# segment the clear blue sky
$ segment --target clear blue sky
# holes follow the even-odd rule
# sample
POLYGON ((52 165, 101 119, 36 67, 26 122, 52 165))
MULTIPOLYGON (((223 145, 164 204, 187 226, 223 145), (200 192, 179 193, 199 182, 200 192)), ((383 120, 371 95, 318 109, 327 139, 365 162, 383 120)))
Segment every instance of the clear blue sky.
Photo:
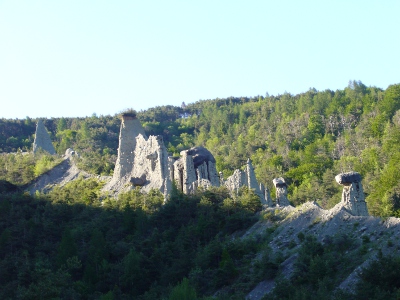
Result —
POLYGON ((349 80, 360 80, 366 85, 386 89, 388 85, 400 82, 400 0, 361 1, 345 0, 326 1, 322 0, 308 1, 228 0, 142 1, 28 0, 0 0, 0 118, 70 117, 115 114, 126 108, 140 110, 161 105, 179 105, 183 102, 190 103, 200 100, 237 96, 275 95, 287 92, 294 94, 307 91, 311 87, 321 90, 346 88, 349 80))

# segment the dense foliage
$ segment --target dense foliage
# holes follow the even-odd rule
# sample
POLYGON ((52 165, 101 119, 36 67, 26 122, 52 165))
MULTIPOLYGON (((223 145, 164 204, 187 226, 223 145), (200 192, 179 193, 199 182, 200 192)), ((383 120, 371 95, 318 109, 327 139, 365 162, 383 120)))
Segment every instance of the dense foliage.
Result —
POLYGON ((301 238, 302 244, 298 252, 298 256, 294 265, 294 275, 289 279, 282 277, 277 279, 277 283, 271 294, 266 295, 263 299, 290 300, 299 300, 304 299, 317 300, 321 300, 386 299, 398 299, 400 291, 400 261, 399 257, 389 256, 384 256, 379 251, 379 257, 360 270, 357 283, 354 284, 354 288, 352 292, 342 290, 337 288, 353 269, 362 263, 367 252, 368 237, 364 239, 362 247, 357 247, 353 239, 346 235, 337 232, 337 235, 328 239, 324 244, 317 241, 315 237, 311 236, 304 236, 301 238))
POLYGON ((40 151, 35 155, 24 153, 20 152, 5 154, 7 153, 0 154, 0 180, 5 180, 11 183, 18 185, 23 185, 28 183, 40 175, 48 171, 61 162, 61 159, 52 156, 45 152, 40 151))
POLYGON ((354 294, 339 291, 335 288, 364 260, 368 252, 368 238, 363 239, 361 248, 353 238, 341 233, 325 239, 323 244, 314 237, 300 233, 286 246, 297 253, 294 257, 293 272, 289 280, 285 276, 285 268, 282 264, 289 256, 270 249, 270 242, 273 236, 280 235, 273 226, 263 233, 242 237, 244 231, 260 218, 266 220, 280 217, 272 212, 256 214, 261 209, 259 201, 253 201, 256 197, 251 191, 243 189, 237 198, 231 198, 226 189, 216 188, 188 196, 174 190, 169 201, 165 205, 163 197, 157 190, 143 195, 138 189, 122 195, 118 199, 101 197, 99 190, 103 184, 95 179, 85 179, 80 178, 45 195, 38 193, 34 197, 15 191, 0 190, 0 299, 211 299, 243 299, 260 281, 275 279, 277 284, 268 299, 397 299, 400 287, 399 259, 395 257, 381 257, 362 272, 354 294))
MULTIPOLYGON (((270 249, 269 242, 274 234, 274 227, 265 233, 247 238, 235 238, 259 219, 260 201, 254 193, 243 187, 235 199, 222 187, 206 191, 200 190, 194 195, 182 195, 175 188, 167 204, 157 190, 144 195, 138 190, 133 190, 115 199, 99 193, 103 184, 95 179, 78 179, 61 188, 57 187, 46 195, 38 193, 33 197, 17 190, 61 161, 42 152, 35 156, 25 153, 31 149, 36 120, 28 118, 24 120, 0 120, 0 267, 0 299, 212 299, 242 299, 259 281, 276 278, 277 284, 269 299, 396 299, 399 294, 399 259, 395 257, 381 257, 362 272, 354 295, 336 291, 336 287, 361 261, 367 250, 367 244, 361 247, 345 235, 339 234, 323 244, 311 236, 297 235, 300 247, 290 282, 283 275, 282 263, 287 257, 270 249)), ((289 183, 289 199, 296 205, 315 199, 324 207, 330 207, 340 200, 340 186, 334 182, 334 176, 340 172, 354 170, 361 173, 370 213, 381 216, 400 215, 400 92, 400 84, 392 85, 384 90, 353 81, 343 90, 329 91, 310 90, 303 94, 220 99, 201 101, 180 107, 162 106, 137 113, 147 133, 162 135, 168 149, 172 155, 197 144, 207 147, 216 157, 218 170, 226 177, 251 158, 259 181, 272 188, 271 179, 282 175, 289 183)), ((63 118, 46 120, 45 124, 59 155, 70 147, 81 154, 77 161, 80 168, 96 174, 111 175, 116 159, 120 121, 118 116, 94 116, 83 118, 63 118)), ((278 216, 262 213, 260 217, 273 219, 278 216)))
MULTIPOLYGON (((252 98, 232 98, 200 101, 180 107, 168 106, 157 107, 136 113, 148 134, 162 135, 169 151, 174 154, 195 145, 202 145, 208 148, 216 158, 218 171, 222 171, 226 177, 245 164, 247 158, 251 158, 259 181, 272 188, 271 179, 282 175, 289 183, 289 199, 296 205, 312 199, 328 209, 340 200, 340 187, 334 181, 334 176, 340 172, 353 170, 361 173, 369 209, 372 214, 381 216, 400 215, 400 174, 397 170, 400 158, 400 84, 391 85, 385 90, 374 87, 366 87, 361 81, 351 81, 345 89, 318 91, 313 89, 298 95, 285 94, 276 96, 260 96, 252 98)), ((120 121, 117 116, 93 116, 84 118, 64 118, 47 120, 45 124, 51 135, 58 153, 62 154, 70 146, 81 154, 80 167, 92 173, 107 175, 112 173, 116 159, 120 121)), ((28 118, 24 120, 0 120, 0 149, 6 152, 29 149, 33 139, 35 120, 28 118)))
POLYGON ((257 219, 254 213, 261 209, 259 201, 252 203, 252 191, 242 191, 242 195, 235 199, 230 198, 229 193, 223 188, 214 189, 187 197, 175 190, 169 201, 163 205, 164 198, 157 190, 145 195, 136 190, 120 195, 119 199, 108 198, 100 200, 99 190, 103 184, 94 179, 84 180, 80 178, 61 188, 57 188, 48 194, 38 194, 34 197, 17 193, 4 193, 0 195, 0 299, 7 299, 100 299, 159 299, 178 292, 171 287, 179 285, 184 277, 189 278, 192 289, 197 288, 202 296, 239 278, 239 262, 248 250, 243 242, 233 242, 228 236, 253 224, 257 219))

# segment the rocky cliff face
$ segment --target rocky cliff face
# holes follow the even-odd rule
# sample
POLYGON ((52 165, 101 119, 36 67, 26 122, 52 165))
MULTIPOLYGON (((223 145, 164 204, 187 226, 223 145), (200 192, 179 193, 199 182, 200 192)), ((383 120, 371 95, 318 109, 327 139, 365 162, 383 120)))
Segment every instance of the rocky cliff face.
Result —
POLYGON ((56 152, 52 143, 49 135, 44 125, 42 120, 39 120, 37 123, 34 142, 33 145, 33 153, 35 154, 40 149, 44 150, 52 155, 56 154, 56 152))

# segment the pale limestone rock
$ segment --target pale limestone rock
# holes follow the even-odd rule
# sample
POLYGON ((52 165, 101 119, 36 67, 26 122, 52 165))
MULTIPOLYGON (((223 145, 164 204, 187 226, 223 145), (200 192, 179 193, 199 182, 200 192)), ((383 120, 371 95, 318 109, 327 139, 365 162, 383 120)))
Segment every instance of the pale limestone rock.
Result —
POLYGON ((33 145, 33 153, 36 154, 39 149, 41 149, 47 152, 52 155, 56 154, 56 152, 52 143, 49 135, 44 125, 42 120, 39 119, 37 123, 34 142, 33 145))
POLYGON ((129 186, 132 175, 131 176, 134 166, 134 154, 136 147, 136 138, 140 134, 146 139, 144 129, 135 114, 126 113, 121 115, 121 122, 119 140, 118 155, 114 170, 113 176, 110 182, 106 184, 103 188, 104 191, 117 191, 119 192, 125 190, 129 186))
POLYGON ((277 178, 273 179, 273 183, 276 189, 276 202, 277 206, 288 206, 291 204, 290 203, 287 197, 287 185, 285 181, 282 177, 277 178))
POLYGON ((195 183, 197 180, 196 176, 196 172, 192 156, 190 155, 185 151, 182 156, 184 164, 183 177, 183 193, 188 194, 189 194, 195 191, 195 183))
MULTIPOLYGON (((212 186, 218 186, 224 182, 223 177, 218 175, 215 164, 215 159, 211 153, 203 147, 195 147, 181 152, 181 158, 177 159, 169 157, 166 149, 161 137, 150 136, 148 139, 145 135, 143 128, 135 116, 128 114, 122 116, 122 121, 120 133, 120 143, 118 151, 118 156, 112 180, 102 190, 126 191, 129 186, 140 187, 142 191, 148 192, 152 189, 159 189, 164 195, 166 201, 172 188, 172 182, 175 182, 178 189, 186 194, 195 192, 198 187, 208 188, 212 186)), ((228 179, 228 186, 231 186, 235 193, 243 185, 247 186, 255 191, 260 197, 263 202, 263 188, 260 188, 255 177, 254 170, 249 159, 245 172, 237 170, 232 178, 228 179)))
POLYGON ((358 216, 369 216, 362 185, 361 182, 362 179, 360 174, 356 172, 350 172, 338 174, 335 178, 336 181, 343 186, 342 197, 341 203, 336 205, 343 207, 353 215, 358 216))
POLYGON ((236 169, 233 174, 229 177, 228 177, 224 183, 225 185, 231 193, 233 193, 237 194, 239 190, 243 185, 247 185, 247 174, 244 172, 238 169, 236 169))
POLYGON ((209 178, 208 173, 208 166, 206 161, 204 161, 203 164, 202 164, 198 166, 196 172, 197 170, 197 176, 198 180, 205 179, 209 180, 207 179, 209 178))
POLYGON ((212 186, 219 186, 219 180, 215 166, 215 159, 211 153, 204 147, 195 147, 181 152, 181 158, 174 163, 174 169, 171 176, 175 181, 178 189, 185 193, 191 193, 201 186, 205 188, 212 186))
POLYGON ((114 170, 112 182, 116 183, 121 180, 125 177, 129 176, 132 171, 134 167, 134 152, 136 148, 136 138, 141 134, 145 139, 146 137, 144 129, 139 121, 134 114, 121 114, 121 120, 122 120, 120 129, 119 142, 118 155, 114 170))
POLYGON ((249 158, 246 165, 245 172, 238 169, 235 170, 232 176, 228 177, 223 183, 228 189, 232 194, 237 194, 239 190, 243 185, 254 191, 259 197, 262 204, 265 202, 265 197, 263 192, 263 188, 261 188, 256 179, 253 166, 249 158))
POLYGON ((172 190, 172 183, 175 182, 174 165, 174 161, 175 163, 176 159, 172 157, 168 157, 168 166, 169 176, 166 177, 164 181, 165 181, 164 186, 165 186, 164 197, 165 201, 168 199, 170 194, 172 190))
POLYGON ((262 203, 265 199, 264 196, 263 189, 260 189, 260 185, 259 185, 255 176, 254 168, 253 167, 250 159, 248 159, 247 162, 246 166, 247 184, 248 188, 253 190, 259 197, 262 203))
POLYGON ((170 174, 167 149, 164 144, 161 136, 151 136, 147 139, 140 133, 136 138, 136 147, 134 153, 133 167, 129 178, 146 178, 146 182, 142 187, 142 191, 148 192, 152 189, 158 189, 164 194, 168 188, 168 180, 166 181, 170 174))
POLYGON ((68 148, 65 152, 65 157, 71 157, 75 156, 76 152, 71 148, 68 148))
POLYGON ((208 167, 208 171, 209 181, 211 182, 212 186, 220 186, 220 178, 219 178, 215 163, 216 162, 208 161, 207 163, 208 167))
POLYGON ((268 188, 263 186, 264 185, 260 184, 260 190, 264 191, 264 198, 262 199, 262 203, 263 207, 273 207, 274 205, 274 204, 271 197, 270 192, 268 188))

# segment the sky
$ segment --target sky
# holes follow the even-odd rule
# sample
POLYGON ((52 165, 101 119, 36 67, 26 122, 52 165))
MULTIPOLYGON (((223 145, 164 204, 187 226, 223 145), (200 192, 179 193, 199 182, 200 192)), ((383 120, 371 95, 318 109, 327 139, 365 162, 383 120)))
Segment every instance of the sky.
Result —
POLYGON ((0 0, 0 118, 23 118, 80 117, 98 115, 114 115, 130 107, 138 111, 158 106, 188 104, 201 100, 230 97, 276 95, 286 93, 296 94, 305 92, 311 88, 336 90, 345 88, 350 80, 360 80, 366 85, 386 89, 388 85, 400 83, 400 0, 337 0, 333 1, 257 0, 212 0, 124 1, 56 0, 40 1, 0 0))

